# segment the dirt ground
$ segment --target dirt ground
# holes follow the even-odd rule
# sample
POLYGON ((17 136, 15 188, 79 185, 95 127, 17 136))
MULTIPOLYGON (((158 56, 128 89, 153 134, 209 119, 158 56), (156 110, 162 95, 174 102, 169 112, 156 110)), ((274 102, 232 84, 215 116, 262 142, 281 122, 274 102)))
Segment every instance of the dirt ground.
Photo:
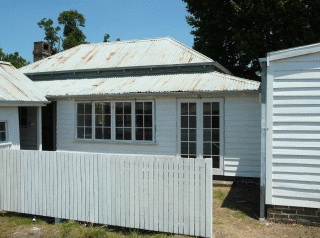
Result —
POLYGON ((213 182, 214 190, 214 209, 213 213, 214 221, 214 230, 215 238, 256 238, 260 237, 281 238, 320 238, 320 227, 311 227, 294 224, 289 224, 275 223, 266 221, 262 222, 259 221, 259 187, 239 185, 234 185, 230 182, 218 181, 213 182))

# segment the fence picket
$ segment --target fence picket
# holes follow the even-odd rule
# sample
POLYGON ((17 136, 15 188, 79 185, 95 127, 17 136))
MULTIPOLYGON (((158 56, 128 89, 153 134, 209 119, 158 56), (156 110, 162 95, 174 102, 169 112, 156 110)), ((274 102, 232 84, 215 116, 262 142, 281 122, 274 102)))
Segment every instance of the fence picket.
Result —
POLYGON ((210 159, 186 159, 158 156, 130 156, 69 152, 55 152, 25 151, 6 149, 0 149, 0 209, 18 212, 98 223, 174 233, 207 237, 212 237, 212 178, 211 169, 212 163, 210 159))

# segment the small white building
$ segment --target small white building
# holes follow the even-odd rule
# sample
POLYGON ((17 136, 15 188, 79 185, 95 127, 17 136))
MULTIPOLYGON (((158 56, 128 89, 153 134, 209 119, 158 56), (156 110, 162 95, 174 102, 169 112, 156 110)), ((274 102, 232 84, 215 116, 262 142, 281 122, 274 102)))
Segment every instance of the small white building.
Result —
POLYGON ((306 224, 320 223, 320 124, 320 44, 316 44, 268 53, 266 58, 260 60, 263 70, 262 80, 266 82, 265 92, 266 96, 266 125, 261 125, 266 128, 264 140, 266 147, 265 159, 266 165, 265 175, 266 187, 266 203, 268 207, 268 218, 275 220, 285 220, 291 222, 298 222, 306 224))
POLYGON ((45 94, 27 77, 9 63, 0 61, 0 148, 27 149, 41 149, 41 107, 49 103, 45 97, 45 94))
POLYGON ((213 175, 259 177, 260 173, 260 106, 258 90, 260 83, 232 76, 229 71, 216 62, 170 38, 152 39, 81 45, 44 59, 24 67, 20 70, 43 89, 54 107, 52 116, 53 128, 46 129, 54 132, 52 142, 56 143, 52 147, 59 151, 79 151, 124 154, 175 155, 183 157, 199 158, 208 157, 213 159, 213 175))

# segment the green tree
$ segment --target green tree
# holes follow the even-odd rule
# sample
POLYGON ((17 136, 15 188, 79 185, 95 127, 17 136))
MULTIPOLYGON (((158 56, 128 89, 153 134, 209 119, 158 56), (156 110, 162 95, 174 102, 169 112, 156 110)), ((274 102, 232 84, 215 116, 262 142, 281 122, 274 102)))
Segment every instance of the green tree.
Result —
POLYGON ((56 46, 56 44, 58 44, 60 40, 60 36, 59 38, 58 33, 59 32, 61 28, 59 26, 55 27, 53 27, 53 21, 50 19, 43 18, 42 20, 37 23, 40 28, 44 29, 45 33, 45 37, 44 38, 49 44, 51 48, 51 53, 53 54, 57 53, 59 49, 56 46))
POLYGON ((215 0, 183 0, 187 5, 187 10, 191 15, 187 17, 187 21, 193 28, 191 32, 194 36, 194 48, 222 64, 237 76, 260 80, 254 73, 260 69, 258 59, 260 57, 265 57, 267 52, 308 44, 319 42, 320 38, 320 0, 215 0))
POLYGON ((20 56, 18 52, 16 52, 9 54, 5 54, 1 48, 0 49, 0 61, 6 61, 11 63, 14 67, 19 68, 28 64, 30 63, 25 60, 25 59, 20 56))
POLYGON ((65 37, 62 44, 63 49, 65 50, 81 44, 86 43, 86 37, 79 27, 84 27, 85 25, 85 19, 83 15, 79 13, 75 10, 68 10, 70 11, 65 11, 59 14, 58 21, 59 24, 63 25, 63 36, 65 37))

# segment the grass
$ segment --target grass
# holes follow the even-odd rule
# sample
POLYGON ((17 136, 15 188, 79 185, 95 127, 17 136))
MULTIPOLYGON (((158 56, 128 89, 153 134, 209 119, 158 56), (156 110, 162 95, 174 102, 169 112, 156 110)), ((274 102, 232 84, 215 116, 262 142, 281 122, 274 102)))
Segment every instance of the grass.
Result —
POLYGON ((173 236, 169 234, 159 233, 147 231, 100 225, 94 225, 90 223, 81 223, 74 221, 65 221, 59 224, 48 224, 45 218, 37 217, 36 222, 32 222, 32 216, 28 215, 13 213, 0 212, 0 238, 7 237, 27 237, 60 238, 75 238, 73 237, 82 238, 120 238, 124 237, 135 238, 153 238, 176 237, 184 237, 182 236, 173 236), (33 231, 34 227, 40 228, 40 231, 33 231), (15 236, 11 235, 15 234, 15 236))
POLYGON ((222 191, 221 190, 217 190, 215 191, 214 192, 213 197, 218 200, 222 202, 226 198, 226 194, 222 191))

